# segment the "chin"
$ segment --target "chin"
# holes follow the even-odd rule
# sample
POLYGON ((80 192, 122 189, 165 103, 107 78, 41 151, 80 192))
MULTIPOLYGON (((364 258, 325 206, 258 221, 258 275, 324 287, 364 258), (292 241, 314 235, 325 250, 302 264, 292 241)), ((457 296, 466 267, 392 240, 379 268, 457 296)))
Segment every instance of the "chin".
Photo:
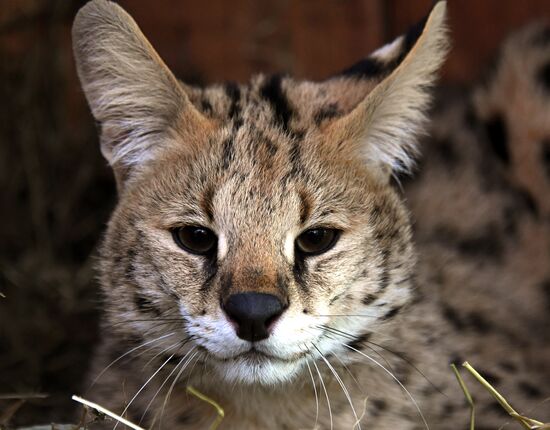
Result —
POLYGON ((233 358, 222 360, 213 359, 210 362, 217 374, 227 382, 232 384, 255 385, 261 385, 268 386, 279 385, 288 383, 296 379, 305 363, 305 358, 294 360, 285 360, 268 357, 262 354, 252 353, 246 353, 233 358))

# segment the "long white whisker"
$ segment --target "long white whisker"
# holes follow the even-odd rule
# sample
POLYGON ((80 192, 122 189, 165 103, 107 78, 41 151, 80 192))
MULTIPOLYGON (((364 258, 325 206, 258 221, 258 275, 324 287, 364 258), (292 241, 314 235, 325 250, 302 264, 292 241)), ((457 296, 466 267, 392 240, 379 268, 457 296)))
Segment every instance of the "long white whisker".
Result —
POLYGON ((409 391, 401 382, 396 376, 385 367, 377 361, 368 355, 346 344, 341 344, 344 346, 358 353, 366 358, 381 368, 396 381, 396 382, 404 391, 408 396, 414 405, 418 412, 427 430, 429 430, 429 426, 425 417, 420 408, 418 404, 412 395, 409 391))
POLYGON ((158 341, 168 337, 174 335, 174 332, 164 335, 152 340, 143 343, 131 349, 114 360, 100 372, 92 382, 89 388, 92 388, 105 372, 115 364, 122 359, 133 352, 150 344, 158 341))
POLYGON ((317 429, 319 414, 319 401, 317 389, 316 385, 311 368, 308 361, 306 361, 306 364, 311 378, 315 396, 316 404, 316 413, 315 420, 314 429, 317 429))
MULTIPOLYGON (((349 403, 359 429, 361 430, 361 426, 359 422, 358 416, 356 412, 348 390, 343 381, 340 377, 337 372, 334 368, 318 348, 315 344, 314 347, 319 353, 322 360, 323 360, 334 376, 342 389, 349 403)), ((354 426, 353 428, 355 428, 355 424, 354 426)))
POLYGON ((171 345, 157 353, 143 365, 142 370, 142 371, 146 368, 158 357, 162 354, 181 344, 181 341, 178 341, 178 342, 171 345))
MULTIPOLYGON (((123 417, 133 402, 143 390, 150 382, 165 366, 174 356, 174 353, 147 379, 147 380, 136 393, 132 398, 123 411, 120 415, 123 417)), ((117 429, 118 423, 118 422, 114 425, 113 430, 117 429)))
POLYGON ((357 379, 353 374, 349 368, 343 361, 336 353, 333 353, 334 356, 340 363, 345 369, 353 380, 361 392, 361 393, 364 397, 366 395, 362 387, 357 379))
POLYGON ((332 415, 331 406, 327 390, 325 385, 321 374, 317 365, 314 360, 312 362, 313 364, 319 377, 320 381, 322 387, 326 398, 329 411, 330 423, 330 429, 333 430, 333 419, 332 415))
POLYGON ((168 391, 162 406, 160 418, 160 423, 159 428, 162 428, 162 421, 165 409, 174 388, 177 382, 186 368, 193 359, 199 352, 193 352, 197 348, 195 345, 191 350, 186 353, 182 360, 189 356, 192 352, 193 354, 187 359, 187 360, 181 368, 174 379, 168 391))
POLYGON ((138 423, 138 426, 142 422, 147 413, 155 399, 158 395, 164 386, 170 378, 178 368, 184 361, 185 360, 185 356, 180 359, 180 360, 177 365, 176 365, 165 379, 159 388, 149 402, 147 406, 138 423))

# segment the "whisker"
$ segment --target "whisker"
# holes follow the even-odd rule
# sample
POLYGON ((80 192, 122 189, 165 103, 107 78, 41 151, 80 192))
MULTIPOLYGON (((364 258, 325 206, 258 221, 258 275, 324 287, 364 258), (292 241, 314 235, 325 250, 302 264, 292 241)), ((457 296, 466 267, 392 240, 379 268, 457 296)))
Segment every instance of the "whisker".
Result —
POLYGON ((162 406, 160 417, 160 423, 159 428, 162 428, 162 422, 164 414, 165 409, 174 388, 177 382, 186 368, 193 359, 199 352, 194 350, 198 347, 194 346, 190 351, 188 351, 182 359, 182 361, 186 359, 192 352, 193 354, 187 360, 183 365, 180 370, 175 377, 171 385, 170 386, 162 406))
POLYGON ((335 357, 346 370, 357 386, 363 396, 365 396, 366 395, 362 387, 357 379, 353 374, 349 368, 342 360, 338 355, 334 354, 335 357))
POLYGON ((179 342, 173 344, 162 350, 156 354, 143 365, 142 370, 142 372, 146 368, 158 357, 162 354, 179 345, 180 345, 181 341, 177 341, 179 342))
MULTIPOLYGON (((159 388, 149 402, 147 406, 138 423, 138 425, 140 425, 145 417, 152 404, 164 386, 170 378, 184 361, 185 360, 185 356, 180 359, 180 360, 177 365, 176 365, 165 379, 159 388)), ((177 354, 183 347, 187 342, 183 342, 185 343, 181 344, 180 349, 175 353, 177 354)))
POLYGON ((306 359, 306 364, 310 375, 314 391, 316 403, 316 413, 315 420, 314 429, 317 429, 319 414, 319 401, 317 389, 309 363, 306 359))
POLYGON ((418 412, 427 430, 429 430, 429 426, 418 404, 412 395, 409 391, 401 382, 396 376, 385 367, 377 361, 368 355, 346 344, 341 344, 344 346, 358 353, 366 358, 381 368, 396 381, 399 386, 403 389, 410 399, 414 405, 418 412))
MULTIPOLYGON (((133 402, 145 388, 150 382, 166 365, 174 356, 174 353, 147 379, 147 380, 136 393, 132 398, 128 404, 126 406, 123 411, 120 415, 123 417, 133 402)), ((114 425, 113 430, 117 429, 118 423, 118 422, 114 425)))
MULTIPOLYGON (((419 374, 436 390, 441 394, 448 397, 445 393, 430 380, 421 370, 408 359, 404 356, 393 350, 389 348, 377 343, 370 340, 364 340, 366 348, 367 347, 381 358, 392 371, 394 370, 391 365, 383 355, 378 351, 368 345, 369 344, 373 345, 387 352, 400 359, 406 363, 410 366, 419 374)), ((355 337, 348 333, 330 326, 326 325, 321 325, 317 327, 325 328, 328 330, 349 338, 355 341, 355 337)))
POLYGON ((92 382, 88 390, 92 388, 102 376, 106 371, 119 361, 133 352, 150 344, 166 338, 175 334, 173 333, 166 334, 157 338, 143 343, 131 349, 114 360, 101 371, 92 382))
POLYGON ((367 339, 366 343, 371 344, 380 348, 397 357, 402 360, 409 365, 425 379, 433 388, 446 397, 448 397, 446 393, 445 393, 430 380, 418 367, 407 358, 398 352, 374 342, 367 339))
MULTIPOLYGON (((362 429, 350 395, 348 390, 343 381, 340 377, 337 372, 334 368, 318 348, 315 344, 313 347, 317 350, 320 355, 321 359, 322 359, 333 374, 343 391, 350 405, 353 414, 359 429, 362 429)), ((354 426, 353 428, 355 428, 355 424, 354 426)))
POLYGON ((374 318, 378 318, 381 316, 378 314, 370 314, 372 315, 366 314, 308 314, 309 316, 318 317, 363 317, 374 318))
POLYGON ((323 389, 326 398, 329 411, 330 423, 330 429, 333 430, 333 419, 332 415, 331 406, 327 390, 325 385, 321 374, 317 365, 315 361, 311 361, 314 366, 319 377, 321 385, 323 389))
MULTIPOLYGON (((354 341, 356 340, 356 337, 355 337, 350 334, 326 325, 323 325, 319 327, 321 327, 336 335, 339 335, 354 341)), ((388 367, 390 369, 394 372, 394 370, 392 366, 384 356, 380 353, 368 345, 364 345, 368 348, 381 358, 388 367)))
POLYGON ((112 326, 116 326, 125 324, 129 323, 140 322, 149 322, 162 323, 179 322, 183 322, 183 318, 153 318, 149 319, 135 319, 120 321, 112 323, 112 326))

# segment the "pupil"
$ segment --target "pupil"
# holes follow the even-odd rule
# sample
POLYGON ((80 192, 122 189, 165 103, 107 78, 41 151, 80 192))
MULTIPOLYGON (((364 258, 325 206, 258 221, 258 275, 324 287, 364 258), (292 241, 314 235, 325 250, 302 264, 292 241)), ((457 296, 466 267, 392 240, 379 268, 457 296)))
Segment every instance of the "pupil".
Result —
POLYGON ((325 234, 325 232, 321 230, 313 230, 309 232, 308 236, 309 241, 313 244, 318 244, 322 242, 324 238, 325 234))

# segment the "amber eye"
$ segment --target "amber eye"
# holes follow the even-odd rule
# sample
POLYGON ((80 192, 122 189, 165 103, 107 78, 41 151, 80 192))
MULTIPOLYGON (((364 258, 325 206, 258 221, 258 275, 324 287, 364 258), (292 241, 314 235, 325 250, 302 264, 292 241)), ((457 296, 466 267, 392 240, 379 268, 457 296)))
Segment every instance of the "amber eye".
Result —
POLYGON ((173 229, 172 233, 174 240, 178 246, 187 251, 194 254, 203 255, 211 253, 216 248, 217 242, 216 236, 212 231, 207 228, 199 226, 186 226, 173 229))
POLYGON ((326 252, 334 246, 339 236, 340 231, 339 230, 324 228, 315 228, 303 232, 296 240, 296 246, 299 251, 307 255, 317 255, 326 252))

